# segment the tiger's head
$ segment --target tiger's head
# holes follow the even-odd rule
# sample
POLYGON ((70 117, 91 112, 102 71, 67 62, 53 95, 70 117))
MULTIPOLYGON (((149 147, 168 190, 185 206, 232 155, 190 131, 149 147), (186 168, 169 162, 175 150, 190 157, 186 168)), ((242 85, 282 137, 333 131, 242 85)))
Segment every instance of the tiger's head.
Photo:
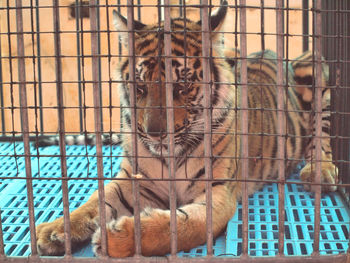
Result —
MULTIPOLYGON (((204 98, 203 87, 202 50, 202 35, 201 21, 192 21, 182 18, 171 19, 172 80, 173 84, 173 93, 175 141, 175 155, 180 156, 197 146, 202 141, 204 124, 203 115, 203 104, 204 98)), ((138 137, 147 148, 155 155, 167 153, 166 89, 165 84, 164 33, 164 22, 149 25, 145 25, 138 21, 134 21, 135 80, 137 123, 138 137)), ((232 73, 224 59, 211 59, 211 68, 212 92, 211 101, 213 109, 213 129, 220 124, 220 120, 226 113, 226 106, 233 103, 232 87, 219 83, 224 82, 233 82, 232 73)), ((128 84, 129 76, 129 60, 127 59, 117 68, 117 79, 122 82, 120 86, 121 104, 124 108, 130 107, 129 90, 132 85, 128 84)), ((227 13, 227 4, 225 0, 223 5, 210 16, 210 27, 212 31, 213 57, 220 57, 220 53, 215 46, 217 41, 214 32, 218 30, 227 13)), ((121 35, 122 42, 127 46, 128 38, 127 19, 114 10, 114 25, 121 35)), ((130 129, 130 110, 124 110, 122 116, 123 129, 130 129)))

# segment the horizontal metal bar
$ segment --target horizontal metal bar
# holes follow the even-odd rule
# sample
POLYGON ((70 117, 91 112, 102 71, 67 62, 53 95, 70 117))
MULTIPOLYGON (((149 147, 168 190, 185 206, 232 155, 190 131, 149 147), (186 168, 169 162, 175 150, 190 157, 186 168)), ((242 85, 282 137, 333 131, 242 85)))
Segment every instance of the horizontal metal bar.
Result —
MULTIPOLYGON (((206 182, 208 181, 213 182, 237 182, 260 183, 279 183, 281 180, 273 180, 251 179, 246 180, 242 179, 212 179, 214 180, 208 179, 171 179, 165 178, 153 179, 149 179, 139 178, 138 181, 148 181, 155 182, 159 181, 164 182, 172 181, 183 182, 195 181, 206 182)), ((61 180, 59 181, 65 180, 70 181, 79 180, 77 181, 86 180, 90 180, 97 181, 95 180, 104 181, 114 181, 112 180, 121 181, 130 181, 130 178, 111 178, 107 177, 105 178, 87 177, 73 178, 43 177, 38 178, 33 178, 33 181, 38 180, 61 180)), ((302 185, 319 185, 321 184, 307 182, 291 181, 287 181, 283 183, 289 185, 291 184, 302 185)), ((29 178, 27 177, 15 177, 17 178, 9 177, 0 177, 1 180, 24 180, 29 178)), ((324 185, 350 187, 350 184, 335 184, 321 183, 324 185)))
MULTIPOLYGON (((330 263, 328 262, 337 263, 345 263, 350 259, 349 255, 345 254, 338 255, 310 256, 301 257, 303 256, 288 256, 266 257, 252 257, 238 258, 229 257, 223 258, 218 257, 186 258, 176 258, 172 257, 171 262, 195 262, 201 263, 208 262, 218 262, 227 263, 231 262, 250 263, 277 263, 275 262, 284 263, 330 263)), ((38 258, 34 257, 12 257, 8 258, 4 258, 3 262, 25 263, 29 263, 64 262, 96 262, 98 258, 78 258, 74 257, 69 259, 67 259, 60 257, 42 257, 38 258)), ((151 262, 170 262, 170 259, 169 257, 139 257, 135 258, 126 258, 122 259, 112 258, 99 258, 97 262, 140 262, 144 263, 151 262)))
MULTIPOLYGON (((100 4, 96 5, 88 5, 91 7, 100 7, 118 8, 129 7, 132 5, 124 4, 117 5, 115 4, 100 4)), ((251 9, 260 9, 261 7, 259 4, 255 5, 235 5, 229 4, 228 7, 231 8, 237 8, 239 9, 243 7, 251 9)), ((301 11, 310 10, 309 8, 305 9, 306 8, 290 7, 286 7, 281 9, 283 10, 296 11, 301 11)), ((197 4, 186 4, 187 9, 188 8, 197 8, 201 6, 197 4)), ((142 4, 141 3, 141 7, 158 7, 159 5, 151 4, 142 4)), ((9 9, 9 10, 13 10, 18 9, 15 7, 0 7, 0 10, 9 9)), ((265 6, 264 9, 267 10, 276 10, 276 7, 272 6, 265 6)), ((43 5, 38 8, 41 9, 49 9, 53 7, 48 5, 43 5)), ((177 7, 183 7, 183 5, 175 4, 176 3, 170 5, 174 8, 177 7)), ((339 12, 336 10, 321 10, 321 12, 339 12)), ((65 8, 70 7, 70 5, 60 5, 59 8, 65 8)), ((350 11, 348 10, 340 10, 340 13, 350 13, 350 11)), ((31 9, 31 7, 29 6, 25 6, 22 8, 23 10, 27 9, 31 9)), ((214 4, 210 5, 213 8, 221 6, 219 5, 215 5, 214 4)), ((139 7, 140 5, 136 4, 133 4, 134 7, 139 7)), ((165 7, 165 5, 161 5, 159 6, 161 7, 165 7)))

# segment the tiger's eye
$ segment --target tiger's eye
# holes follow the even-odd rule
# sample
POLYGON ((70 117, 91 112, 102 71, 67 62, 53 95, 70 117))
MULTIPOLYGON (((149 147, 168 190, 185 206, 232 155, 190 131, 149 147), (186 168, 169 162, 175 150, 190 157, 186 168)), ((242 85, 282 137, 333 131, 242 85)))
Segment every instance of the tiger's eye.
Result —
POLYGON ((141 96, 145 96, 147 93, 147 89, 145 85, 137 85, 136 89, 137 91, 137 95, 141 96))
POLYGON ((175 83, 173 87, 174 97, 179 96, 186 96, 188 94, 189 90, 189 89, 191 86, 192 85, 187 85, 175 83))

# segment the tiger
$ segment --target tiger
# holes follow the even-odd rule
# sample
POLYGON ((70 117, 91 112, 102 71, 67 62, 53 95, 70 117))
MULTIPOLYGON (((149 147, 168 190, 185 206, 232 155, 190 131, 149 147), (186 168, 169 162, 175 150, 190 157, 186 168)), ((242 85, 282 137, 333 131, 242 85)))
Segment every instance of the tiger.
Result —
MULTIPOLYGON (((162 256, 171 252, 170 206, 169 181, 158 179, 169 178, 168 156, 174 154, 175 165, 176 209, 177 251, 187 251, 206 242, 206 185, 204 133, 204 96, 201 22, 182 18, 172 18, 171 23, 171 37, 174 119, 174 153, 169 153, 166 114, 165 85, 164 38, 164 23, 147 25, 134 20, 135 70, 135 82, 131 81, 129 73, 129 60, 126 56, 115 71, 122 109, 120 143, 124 152, 120 170, 112 181, 105 185, 105 198, 107 242, 107 252, 110 257, 128 257, 135 255, 135 229, 132 181, 139 179, 139 199, 141 231, 141 252, 143 256, 162 256), (136 119, 137 174, 133 174, 133 149, 130 95, 130 88, 135 89, 136 119)), ((212 233, 215 238, 224 231, 228 222, 235 212, 237 203, 242 198, 241 129, 241 96, 239 51, 235 51, 233 56, 224 58, 218 33, 227 13, 227 1, 210 15, 212 50, 210 62, 212 84, 211 98, 212 128, 211 142, 212 148, 212 233)), ((262 183, 255 182, 278 178, 277 137, 277 108, 276 87, 277 71, 276 54, 268 49, 247 56, 248 84, 248 122, 249 179, 255 179, 253 183, 247 183, 249 195, 261 187, 262 183)), ((307 182, 314 182, 315 173, 313 125, 314 121, 311 112, 314 107, 308 93, 312 92, 312 74, 313 60, 310 52, 283 66, 289 72, 284 81, 288 81, 285 102, 287 108, 286 117, 286 172, 291 171, 301 159, 306 158, 306 165, 301 171, 301 179, 307 182)), ((96 191, 87 202, 70 214, 71 243, 73 251, 82 244, 92 240, 94 254, 101 255, 101 232, 99 224, 99 206, 98 195, 96 191)), ((38 225, 36 231, 37 247, 40 255, 64 255, 64 224, 63 217, 38 225)), ((333 163, 329 138, 322 137, 322 191, 334 191, 338 173, 337 166, 333 163)), ((328 74, 325 67, 322 75, 324 86, 323 92, 325 133, 330 130, 329 114, 330 93, 326 86, 328 74)), ((122 34, 121 41, 127 46, 127 19, 113 10, 113 19, 116 30, 122 34)))

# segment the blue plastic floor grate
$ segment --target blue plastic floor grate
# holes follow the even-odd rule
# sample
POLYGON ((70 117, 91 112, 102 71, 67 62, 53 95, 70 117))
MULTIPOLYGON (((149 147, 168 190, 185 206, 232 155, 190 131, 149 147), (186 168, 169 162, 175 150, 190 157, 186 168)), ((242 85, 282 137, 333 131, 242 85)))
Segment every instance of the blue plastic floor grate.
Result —
MULTIPOLYGON (((248 219, 249 217, 248 234, 249 240, 248 247, 249 255, 254 256, 275 256, 278 252, 278 190, 276 184, 269 184, 249 198, 248 219)), ((287 255, 310 255, 313 249, 314 227, 314 194, 305 191, 302 185, 292 184, 288 184, 285 188, 285 242, 284 253, 287 255)), ((348 234, 350 218, 348 208, 337 193, 331 193, 322 195, 321 204, 320 248, 320 254, 335 254, 344 253, 348 247, 348 234)), ((226 253, 232 255, 240 255, 242 251, 242 205, 238 204, 238 211, 228 224, 227 231, 226 253)), ((295 175, 289 180, 294 181, 299 181, 295 175)))
MULTIPOLYGON (((27 207, 27 196, 26 181, 20 178, 25 177, 25 172, 23 152, 23 143, 16 144, 16 155, 14 155, 14 144, 6 143, 0 143, 0 150, 0 177, 5 178, 0 180, 0 200, 1 214, 6 256, 30 256, 30 242, 29 223, 27 207)), ((249 197, 249 241, 248 248, 250 256, 276 256, 278 247, 278 192, 276 184, 266 184, 262 190, 249 197)), ((313 234, 314 198, 312 193, 305 192, 301 185, 289 184, 285 186, 285 255, 308 255, 312 254, 313 234)), ((59 147, 52 146, 39 149, 40 158, 32 157, 32 171, 33 177, 57 177, 58 180, 33 180, 34 201, 36 224, 52 220, 63 215, 60 173, 60 164, 59 147)), ((321 254, 335 254, 347 252, 348 244, 348 237, 350 220, 348 207, 337 193, 322 195, 321 204, 321 221, 320 248, 321 254)), ((97 187, 97 181, 88 179, 96 177, 97 173, 95 151, 95 147, 73 146, 67 146, 67 156, 68 176, 72 178, 79 178, 83 180, 74 180, 68 181, 69 190, 70 210, 73 210, 85 202, 97 187)), ((226 232, 216 240, 213 247, 215 256, 240 256, 242 248, 242 205, 238 204, 238 210, 229 223, 226 232)), ((103 146, 104 174, 106 178, 112 177, 119 169, 122 152, 118 146, 103 146)), ((207 254, 206 246, 202 245, 189 251, 177 253, 182 257, 201 257, 207 254)), ((93 256, 91 247, 87 246, 74 255, 88 257, 93 256)), ((289 180, 298 181, 298 177, 294 174, 289 180)), ((38 154, 37 149, 31 148, 31 154, 38 154)))

